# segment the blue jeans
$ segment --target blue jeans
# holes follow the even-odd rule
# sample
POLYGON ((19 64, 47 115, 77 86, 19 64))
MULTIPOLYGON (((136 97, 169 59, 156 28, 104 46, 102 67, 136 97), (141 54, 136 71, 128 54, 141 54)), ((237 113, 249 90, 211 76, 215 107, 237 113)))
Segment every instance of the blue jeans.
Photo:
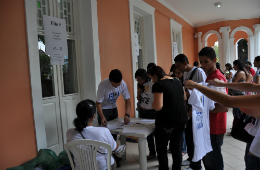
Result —
POLYGON ((221 146, 223 145, 224 135, 224 134, 219 135, 211 134, 210 134, 212 149, 213 147, 213 151, 209 152, 203 159, 203 162, 206 170, 224 170, 224 164, 222 155, 221 150, 221 146))
POLYGON ((185 130, 183 133, 183 139, 182 148, 182 152, 185 153, 187 152, 187 149, 185 137, 185 130))
POLYGON ((248 154, 246 164, 246 170, 259 170, 260 168, 260 158, 257 157, 252 155, 248 154))

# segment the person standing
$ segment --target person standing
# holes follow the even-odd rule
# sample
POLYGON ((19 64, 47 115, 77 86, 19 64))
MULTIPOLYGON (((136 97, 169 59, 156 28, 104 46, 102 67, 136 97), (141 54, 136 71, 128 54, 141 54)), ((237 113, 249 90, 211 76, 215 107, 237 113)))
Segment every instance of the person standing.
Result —
MULTIPOLYGON (((154 96, 152 92, 152 88, 153 84, 147 73, 144 69, 138 69, 135 73, 135 77, 138 83, 137 86, 138 90, 137 91, 137 99, 139 102, 140 107, 139 110, 139 116, 140 118, 149 119, 155 119, 155 111, 152 107, 152 104, 154 100, 154 96)), ((147 160, 149 160, 155 158, 156 158, 156 154, 154 140, 154 133, 153 133, 148 136, 147 137, 148 146, 149 150, 149 155, 147 156, 147 160)))
POLYGON ((159 170, 169 170, 168 164, 167 149, 168 141, 170 140, 173 162, 172 166, 172 170, 181 170, 182 155, 181 151, 181 147, 184 128, 187 121, 187 116, 186 109, 183 103, 186 98, 186 96, 182 85, 178 79, 167 76, 162 68, 158 66, 154 66, 149 70, 148 75, 152 79, 153 83, 152 91, 154 95, 154 101, 152 107, 156 110, 155 129, 156 150, 159 163, 159 170))
MULTIPOLYGON (((206 154, 206 156, 202 159, 206 170, 224 170, 224 164, 223 157, 221 151, 221 146, 223 145, 224 135, 226 133, 227 115, 228 107, 226 107, 217 103, 216 102, 214 110, 210 110, 210 138, 213 151, 210 152, 206 154)), ((216 67, 216 60, 217 60, 215 51, 213 48, 209 47, 204 47, 199 53, 199 59, 202 66, 202 67, 208 76, 207 77, 206 82, 210 81, 211 80, 217 79, 224 82, 227 82, 225 77, 224 76, 216 67)), ((219 88, 218 91, 227 94, 227 89, 225 88, 219 88)))
POLYGON ((252 76, 254 77, 255 73, 255 71, 252 67, 252 65, 250 61, 247 61, 245 64, 249 66, 250 69, 249 70, 252 76))
POLYGON ((256 56, 258 57, 255 57, 254 62, 254 66, 258 68, 257 69, 255 76, 254 74, 254 77, 252 73, 253 79, 253 80, 256 84, 260 84, 260 56, 256 56))
MULTIPOLYGON (((177 68, 182 72, 184 72, 183 77, 184 82, 190 79, 198 83, 205 82, 206 78, 206 75, 202 68, 197 68, 196 66, 192 66, 190 65, 187 57, 183 54, 180 54, 176 56, 174 60, 177 68)), ((200 170, 201 168, 201 161, 196 162, 192 162, 192 161, 194 154, 194 146, 193 137, 192 124, 192 120, 193 119, 189 118, 185 131, 185 136, 187 148, 187 152, 189 157, 188 159, 182 162, 182 166, 186 166, 190 165, 188 169, 187 170, 191 169, 194 170, 200 170)), ((186 91, 186 95, 188 99, 190 95, 188 91, 186 91)), ((191 108, 188 115, 190 118, 191 114, 191 108)))

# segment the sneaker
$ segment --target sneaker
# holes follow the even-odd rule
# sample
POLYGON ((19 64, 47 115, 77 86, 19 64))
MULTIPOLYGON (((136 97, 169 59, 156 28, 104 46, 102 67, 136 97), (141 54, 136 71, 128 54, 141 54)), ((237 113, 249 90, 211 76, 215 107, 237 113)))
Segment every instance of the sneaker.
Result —
POLYGON ((126 151, 126 145, 120 145, 114 152, 114 153, 117 157, 122 158, 123 154, 124 155, 126 151))
POLYGON ((193 169, 189 167, 190 168, 183 169, 186 170, 193 170, 193 169))
POLYGON ((182 166, 186 166, 190 165, 190 161, 186 160, 182 162, 182 166))
POLYGON ((231 136, 231 132, 229 132, 225 134, 228 136, 231 136))

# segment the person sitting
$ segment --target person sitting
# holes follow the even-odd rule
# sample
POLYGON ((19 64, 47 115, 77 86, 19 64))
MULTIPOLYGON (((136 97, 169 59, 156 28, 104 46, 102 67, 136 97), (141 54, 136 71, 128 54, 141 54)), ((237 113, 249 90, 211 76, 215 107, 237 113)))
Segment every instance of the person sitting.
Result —
MULTIPOLYGON (((116 142, 108 129, 104 127, 93 127, 92 125, 95 118, 96 108, 95 102, 91 100, 87 99, 86 99, 77 104, 76 110, 77 118, 74 119, 73 123, 75 127, 68 130, 66 134, 67 139, 67 143, 75 140, 86 139, 96 140, 101 142, 105 142, 111 146, 112 151, 116 150, 118 148, 118 144, 116 142)), ((108 165, 105 163, 107 163, 106 159, 107 151, 103 148, 99 148, 97 152, 96 161, 97 159, 97 166, 98 170, 106 170, 108 165)), ((74 156, 75 168, 75 170, 80 170, 79 159, 75 153, 76 152, 72 149, 71 151, 74 156)), ((112 156, 111 159, 111 165, 113 170, 116 169, 116 164, 112 156)))

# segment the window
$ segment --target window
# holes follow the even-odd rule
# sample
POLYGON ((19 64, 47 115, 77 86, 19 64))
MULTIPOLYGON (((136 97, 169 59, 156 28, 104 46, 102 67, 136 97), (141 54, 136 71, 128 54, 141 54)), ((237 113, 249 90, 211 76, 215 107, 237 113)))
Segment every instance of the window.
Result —
MULTIPOLYGON (((73 7, 72 0, 59 0, 59 3, 55 0, 37 0, 37 13, 38 35, 38 47, 40 59, 41 82, 42 88, 42 98, 58 95, 55 92, 54 70, 60 70, 62 83, 61 82, 60 86, 63 90, 63 95, 78 93, 77 69, 76 60, 76 50, 75 45, 76 37, 74 31, 73 7), (49 15, 54 17, 58 17, 66 21, 66 29, 68 37, 67 43, 68 45, 68 56, 64 56, 64 66, 54 66, 50 65, 50 56, 45 54, 44 28, 43 21, 43 15, 49 15)), ((57 77, 58 76, 56 72, 57 77)))
POLYGON ((134 14, 134 32, 138 34, 139 53, 139 56, 137 57, 136 64, 136 70, 140 68, 147 68, 144 65, 145 61, 144 63, 145 56, 144 58, 144 37, 143 32, 144 34, 143 29, 143 17, 139 16, 141 15, 134 14))
POLYGON ((171 31, 172 47, 172 61, 174 64, 174 59, 177 54, 183 53, 182 36, 182 25, 181 25, 172 19, 170 21, 171 27, 171 31), (177 44, 177 48, 176 50, 176 46, 177 44))

